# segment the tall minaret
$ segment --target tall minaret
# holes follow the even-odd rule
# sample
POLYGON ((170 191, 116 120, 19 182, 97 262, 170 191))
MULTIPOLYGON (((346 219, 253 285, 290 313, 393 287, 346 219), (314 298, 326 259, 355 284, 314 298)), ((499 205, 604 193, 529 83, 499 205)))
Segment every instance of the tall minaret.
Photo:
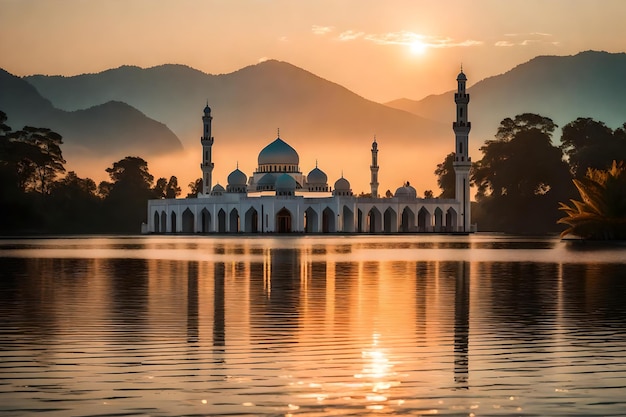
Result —
POLYGON ((214 139, 211 135, 211 125, 212 121, 211 110, 207 103, 206 107, 204 109, 204 116, 202 117, 203 123, 203 135, 201 138, 201 142, 203 149, 203 157, 201 165, 203 181, 203 195, 209 196, 212 188, 212 171, 214 167, 212 160, 212 146, 214 142, 214 139))
POLYGON ((372 158, 372 162, 370 167, 371 173, 371 180, 370 184, 371 188, 371 196, 377 199, 378 195, 378 185, 379 187, 378 178, 378 173, 379 167, 377 161, 378 148, 377 145, 376 138, 374 135, 374 140, 372 144, 372 150, 371 148, 372 158))
POLYGON ((461 71, 457 77, 458 89, 454 96, 456 105, 456 120, 453 124, 453 129, 455 133, 455 159, 453 164, 456 178, 455 187, 455 200, 462 202, 460 217, 458 223, 459 231, 469 232, 471 219, 470 208, 470 197, 469 174, 471 163, 471 159, 468 154, 468 147, 469 133, 471 129, 471 124, 468 120, 468 104, 470 100, 470 95, 466 93, 466 83, 467 79, 461 67, 461 71))

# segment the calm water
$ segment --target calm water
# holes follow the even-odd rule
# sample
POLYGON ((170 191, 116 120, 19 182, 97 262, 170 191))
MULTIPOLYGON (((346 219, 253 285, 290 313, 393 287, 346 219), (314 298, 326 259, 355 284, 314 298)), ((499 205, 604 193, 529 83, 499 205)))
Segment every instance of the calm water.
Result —
POLYGON ((228 238, 178 237, 94 238, 0 240, 0 415, 89 416, 218 416, 509 415, 626 415, 626 248, 574 248, 554 239, 526 239, 475 235, 468 237, 415 236, 371 237, 228 238))

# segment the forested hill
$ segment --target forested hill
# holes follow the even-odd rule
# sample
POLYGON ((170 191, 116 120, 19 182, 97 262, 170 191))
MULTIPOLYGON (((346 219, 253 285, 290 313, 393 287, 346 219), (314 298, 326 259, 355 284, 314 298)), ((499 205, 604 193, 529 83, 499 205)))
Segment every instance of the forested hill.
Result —
MULTIPOLYGON (((626 120, 626 83, 624 79, 626 72, 626 53, 612 53, 593 51, 586 51, 573 56, 539 56, 504 73, 481 81, 472 79, 471 72, 467 73, 471 87, 467 90, 471 95, 469 113, 473 128, 472 137, 481 141, 492 138, 500 121, 507 117, 529 112, 552 118, 561 127, 579 117, 591 117, 604 122, 613 128, 621 126, 626 120)), ((400 99, 385 104, 408 111, 434 120, 449 121, 454 115, 454 107, 449 106, 450 93, 429 96, 419 101, 400 99)))
POLYGON ((51 102, 40 95, 35 88, 25 80, 0 69, 0 109, 6 113, 9 125, 16 130, 26 125, 50 128, 63 136, 63 151, 67 159, 82 156, 110 157, 115 158, 129 154, 155 155, 183 150, 182 144, 174 133, 164 124, 149 118, 139 111, 127 104, 117 101, 99 103, 88 108, 74 111, 67 111, 56 108, 51 102))

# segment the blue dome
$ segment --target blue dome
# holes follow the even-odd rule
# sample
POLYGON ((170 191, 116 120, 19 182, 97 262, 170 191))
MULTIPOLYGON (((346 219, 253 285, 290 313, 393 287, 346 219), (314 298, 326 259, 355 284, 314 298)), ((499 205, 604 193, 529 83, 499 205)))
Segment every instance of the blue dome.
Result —
POLYGON ((273 187, 276 181, 276 178, 274 174, 268 173, 261 177, 257 184, 259 186, 271 186, 273 187))
POLYGON ((312 169, 307 176, 307 182, 310 184, 326 184, 327 182, 327 176, 323 171, 316 167, 317 168, 312 169))
POLYGON ((275 186, 276 191, 290 191, 292 192, 296 190, 297 184, 296 180, 291 176, 285 173, 285 174, 280 175, 276 181, 275 186))
POLYGON ((462 70, 457 77, 457 81, 467 81, 467 77, 466 76, 463 72, 462 70))
POLYGON ((295 149, 279 138, 278 138, 261 150, 258 156, 258 164, 261 165, 269 164, 284 165, 299 165, 299 156, 295 149))
POLYGON ((239 185, 245 186, 247 182, 247 175, 237 168, 237 169, 230 173, 227 179, 228 183, 228 185, 234 186, 239 185))
POLYGON ((211 109, 208 105, 208 103, 204 109, 205 116, 207 114, 209 114, 211 113, 211 109))

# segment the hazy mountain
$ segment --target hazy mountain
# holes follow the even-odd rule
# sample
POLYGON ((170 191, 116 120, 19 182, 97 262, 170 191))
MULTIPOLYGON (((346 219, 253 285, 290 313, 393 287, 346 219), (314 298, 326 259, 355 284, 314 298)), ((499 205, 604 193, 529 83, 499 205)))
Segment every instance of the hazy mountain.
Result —
MULTIPOLYGON (((579 117, 592 117, 614 128, 622 125, 626 120, 626 83, 624 79, 626 72, 626 54, 589 51, 572 56, 540 56, 516 67, 506 73, 477 82, 467 90, 471 95, 469 112, 472 123, 472 137, 479 139, 473 142, 478 145, 495 134, 500 121, 506 117, 511 117, 526 112, 536 113, 552 118, 560 127, 579 117)), ((448 121, 454 116, 454 107, 449 106, 453 91, 443 94, 430 96, 418 101, 403 99, 395 100, 385 104, 400 109, 435 120, 448 121)), ((556 141, 560 138, 560 130, 555 136, 556 141)), ((467 73, 469 81, 477 81, 471 79, 471 73, 467 73)))
MULTIPOLYGON (((358 165, 358 175, 364 185, 369 183, 370 144, 375 134, 379 143, 381 165, 386 164, 387 170, 381 168, 381 183, 387 179, 392 183, 384 186, 400 186, 403 181, 426 176, 432 184, 434 167, 452 149, 454 139, 449 120, 444 123, 436 122, 365 99, 341 86, 285 62, 270 60, 228 74, 210 75, 182 65, 166 65, 145 69, 127 66, 98 73, 69 77, 36 75, 25 78, 45 97, 64 110, 74 110, 112 100, 118 100, 129 104, 151 117, 167 124, 180 137, 188 151, 196 157, 187 162, 171 161, 173 173, 178 173, 189 166, 196 170, 201 158, 199 139, 202 133, 202 111, 207 102, 212 109, 214 145, 216 163, 215 178, 223 183, 227 173, 234 169, 237 162, 249 176, 255 168, 258 152, 275 138, 279 127, 281 137, 297 149, 301 157, 301 169, 306 173, 313 168, 317 158, 328 174, 331 185, 341 174, 341 168, 358 165), (401 179, 389 178, 393 164, 407 168, 401 179)), ((355 185, 355 191, 367 190, 367 185, 359 186, 353 170, 345 173, 355 185)))
POLYGON ((0 69, 0 109, 7 114, 9 126, 14 130, 18 130, 27 125, 39 127, 48 127, 62 135, 64 139, 63 151, 66 159, 79 156, 116 157, 130 155, 146 156, 179 151, 183 148, 175 134, 163 124, 147 117, 136 109, 124 103, 111 101, 82 110, 68 112, 54 107, 49 100, 42 97, 33 86, 26 81, 0 69))

